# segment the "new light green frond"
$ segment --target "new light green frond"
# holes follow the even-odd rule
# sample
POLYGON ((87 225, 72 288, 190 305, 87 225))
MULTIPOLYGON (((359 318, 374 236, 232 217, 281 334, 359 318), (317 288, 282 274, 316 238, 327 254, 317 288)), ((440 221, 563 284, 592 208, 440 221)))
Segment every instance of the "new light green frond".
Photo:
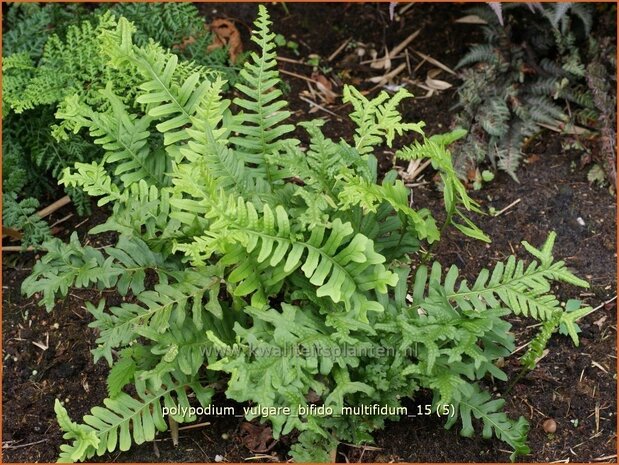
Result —
POLYGON ((141 92, 135 101, 146 106, 148 115, 163 122, 157 124, 157 130, 164 135, 164 145, 170 145, 188 138, 185 126, 191 123, 191 117, 195 114, 200 103, 210 85, 203 72, 198 68, 181 68, 177 55, 167 52, 152 44, 142 48, 133 45, 132 35, 136 29, 126 19, 120 18, 116 31, 102 36, 103 43, 108 47, 106 51, 110 56, 111 62, 117 67, 129 62, 138 69, 144 80, 140 85, 141 92))
POLYGON ((490 238, 482 231, 466 216, 460 210, 458 206, 463 206, 466 210, 480 213, 479 204, 469 196, 456 171, 453 164, 451 153, 447 148, 448 145, 461 138, 467 133, 460 128, 445 134, 434 135, 429 138, 424 138, 423 143, 416 141, 411 145, 396 152, 396 157, 405 160, 428 158, 434 168, 438 171, 443 183, 443 193, 444 203, 448 216, 448 222, 466 235, 490 243, 490 238), (456 222, 453 217, 454 214, 459 217, 460 222, 456 222))
POLYGON ((381 203, 385 202, 389 204, 393 210, 404 218, 405 222, 409 221, 414 232, 420 241, 424 239, 431 243, 439 239, 439 233, 434 220, 427 209, 415 210, 410 207, 409 190, 400 179, 392 183, 385 180, 382 185, 375 184, 357 176, 346 176, 342 178, 344 185, 339 195, 339 199, 342 203, 343 208, 349 208, 353 205, 360 205, 367 212, 376 212, 381 203))
POLYGON ((100 441, 95 432, 87 426, 83 425, 79 425, 71 420, 66 409, 62 405, 58 399, 56 399, 54 408, 58 423, 63 432, 63 439, 68 440, 74 440, 73 446, 64 448, 58 462, 75 462, 83 458, 90 449, 98 447, 100 441))
POLYGON ((215 187, 219 189, 224 189, 246 196, 254 187, 252 178, 244 163, 237 153, 229 147, 228 140, 231 131, 222 126, 224 119, 228 119, 230 115, 228 109, 230 102, 221 98, 221 94, 224 82, 218 79, 208 88, 196 114, 192 119, 192 127, 187 129, 190 138, 186 146, 180 148, 180 153, 193 166, 190 172, 185 171, 184 166, 179 167, 176 173, 177 177, 186 176, 194 177, 196 169, 208 173, 209 178, 216 180, 215 187))
POLYGON ((356 150, 363 155, 370 153, 374 147, 385 142, 390 148, 396 135, 400 136, 409 131, 413 131, 422 134, 423 123, 402 123, 402 116, 397 107, 403 99, 413 97, 406 89, 400 89, 396 94, 390 97, 387 93, 383 91, 371 101, 353 87, 346 85, 343 91, 343 102, 352 104, 354 110, 349 116, 357 125, 356 133, 354 137, 356 150))

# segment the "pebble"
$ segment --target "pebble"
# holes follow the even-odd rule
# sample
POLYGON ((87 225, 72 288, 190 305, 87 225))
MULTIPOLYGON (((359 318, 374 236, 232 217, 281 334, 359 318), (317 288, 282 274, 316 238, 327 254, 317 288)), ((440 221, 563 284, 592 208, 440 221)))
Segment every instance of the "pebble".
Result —
POLYGON ((543 428, 546 433, 552 434, 556 432, 557 426, 556 422, 552 419, 546 419, 543 424, 543 428))
POLYGON ((223 461, 223 459, 224 459, 222 455, 216 455, 214 459, 215 461, 215 462, 219 463, 223 461))

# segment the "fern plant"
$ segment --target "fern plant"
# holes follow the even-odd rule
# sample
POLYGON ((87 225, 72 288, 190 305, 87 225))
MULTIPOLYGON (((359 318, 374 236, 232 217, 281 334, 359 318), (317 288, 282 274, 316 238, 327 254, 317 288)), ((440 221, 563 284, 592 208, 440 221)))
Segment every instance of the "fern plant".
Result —
POLYGON ((516 171, 519 165, 525 141, 540 131, 542 124, 561 127, 584 120, 594 112, 593 99, 584 82, 585 69, 581 37, 590 35, 593 22, 593 14, 587 5, 575 3, 541 5, 528 12, 517 3, 501 5, 506 16, 504 20, 485 7, 474 8, 471 12, 479 16, 487 23, 483 28, 485 42, 472 47, 458 64, 458 68, 464 68, 462 72, 463 83, 458 90, 460 111, 455 122, 469 131, 468 135, 456 148, 457 166, 459 170, 488 161, 517 180, 516 171), (566 104, 575 106, 571 121, 565 110, 566 104))
POLYGON ((422 123, 404 122, 396 106, 411 95, 405 90, 368 99, 350 86, 343 94, 353 107, 351 118, 357 129, 351 140, 334 141, 323 134, 321 119, 292 124, 281 91, 267 9, 260 5, 253 38, 261 48, 244 65, 245 84, 237 84, 238 97, 232 102, 222 97, 223 81, 181 68, 174 55, 133 43, 134 27, 124 19, 103 39, 116 70, 134 67, 142 80, 135 91, 135 105, 124 103, 109 87, 101 93, 110 105, 97 110, 78 96, 69 98, 60 117, 76 131, 85 127, 106 153, 101 162, 78 163, 64 172, 61 182, 112 206, 112 215, 89 234, 114 231, 117 242, 99 249, 82 244, 76 234, 67 245, 56 238, 45 244, 47 251, 22 286, 25 294, 42 296, 40 303, 49 310, 72 288, 114 289, 126 297, 120 305, 108 305, 105 300, 86 303, 98 336, 93 356, 109 362, 108 398, 77 424, 59 401, 54 405, 67 442, 61 449, 60 461, 78 461, 151 440, 172 422, 193 422, 191 407, 208 406, 220 385, 228 398, 268 408, 290 408, 289 412, 257 419, 271 424, 274 436, 299 433, 290 453, 296 461, 327 461, 339 442, 371 443, 371 433, 398 415, 339 415, 346 407, 375 404, 395 408, 424 388, 434 392, 433 410, 452 404, 456 413, 445 426, 460 425, 461 434, 469 437, 480 424, 485 437, 496 435, 513 449, 512 457, 526 453, 526 419, 511 420, 484 386, 487 376, 505 381, 508 375, 493 363, 512 352, 515 340, 505 316, 511 313, 544 321, 556 316, 577 342, 577 319, 591 310, 565 313, 550 288, 555 281, 588 286, 552 257, 553 233, 540 250, 524 243, 534 261, 513 258, 481 272, 475 282, 467 282, 453 265, 445 272, 440 264, 420 265, 420 253, 442 235, 428 209, 412 209, 409 189, 390 172, 378 183, 376 151, 382 144, 395 148, 402 158, 428 158, 443 178, 447 217, 466 235, 488 240, 466 215, 477 207, 457 178, 447 146, 463 135, 462 131, 426 138, 422 123), (306 413, 317 403, 334 412, 326 417, 306 413), (406 135, 417 136, 412 146, 399 145, 406 135), (304 131, 307 145, 292 136, 297 130, 304 131), (144 104, 144 115, 133 109, 144 104))
MULTIPOLYGON (((77 95, 91 107, 99 109, 110 104, 100 91, 109 87, 136 110, 143 110, 134 97, 140 78, 131 66, 119 72, 108 66, 109 58, 101 41, 105 33, 115 29, 118 18, 124 15, 138 24, 137 41, 145 47, 163 47, 189 59, 198 58, 191 66, 188 60, 181 59, 183 67, 199 69, 210 76, 220 72, 233 81, 237 72, 228 64, 225 50, 214 54, 203 53, 211 37, 195 6, 190 4, 122 4, 100 7, 94 12, 77 5, 64 6, 53 4, 42 6, 15 3, 9 6, 3 46, 3 170, 11 175, 3 179, 4 205, 3 223, 23 232, 22 245, 40 245, 45 238, 49 238, 49 227, 34 215, 24 216, 22 211, 14 209, 13 197, 33 205, 52 193, 62 170, 78 162, 99 160, 104 152, 90 141, 83 131, 76 133, 55 119, 55 112, 64 105, 65 97, 77 95), (190 36, 196 38, 202 45, 202 54, 192 47, 182 50, 174 47, 190 36), (35 230, 31 227, 35 222, 39 227, 35 230)), ((66 189, 81 215, 89 209, 88 198, 75 189, 66 189)))

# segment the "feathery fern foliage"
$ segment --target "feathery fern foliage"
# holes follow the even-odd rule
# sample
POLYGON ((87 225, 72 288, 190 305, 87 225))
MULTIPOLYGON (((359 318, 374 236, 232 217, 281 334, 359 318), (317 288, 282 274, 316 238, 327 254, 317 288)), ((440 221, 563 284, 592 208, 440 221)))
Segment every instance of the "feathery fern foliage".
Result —
MULTIPOLYGON (((65 171, 61 181, 113 206, 110 219, 90 232, 115 231, 117 243, 98 249, 82 244, 75 235, 68 245, 54 239, 22 288, 29 295, 42 294, 41 303, 49 309, 73 287, 115 289, 127 298, 119 306, 110 306, 103 300, 86 304, 98 335, 94 358, 104 358, 112 366, 108 381, 109 397, 78 425, 58 402, 55 408, 68 444, 62 446, 61 461, 77 461, 151 440, 169 426, 163 407, 207 407, 217 385, 224 385, 227 397, 265 407, 289 407, 292 413, 258 419, 272 424, 274 437, 299 432, 290 454, 298 461, 326 460, 339 442, 368 443, 372 432, 398 416, 338 416, 346 406, 377 404, 396 408, 422 388, 434 392, 433 411, 451 403, 457 413, 445 426, 461 425, 461 434, 471 436, 479 419, 484 437, 495 435, 513 447, 514 455, 526 453, 526 420, 512 421, 501 409, 502 403, 483 389, 486 375, 504 381, 508 376, 493 362, 514 350, 514 338, 504 317, 511 313, 544 321, 557 314, 567 333, 577 337, 576 319, 590 310, 566 313, 550 289, 555 281, 587 286, 552 256, 553 233, 540 250, 524 243, 534 261, 511 258, 481 273, 473 284, 459 278, 455 266, 443 273, 439 264, 420 266, 420 250, 441 238, 429 211, 411 207, 409 189, 391 172, 378 184, 376 149, 386 143, 403 158, 429 158, 443 178, 446 206, 465 235, 487 239, 465 215, 476 207, 457 178, 447 146, 464 133, 425 137, 421 124, 404 122, 397 108, 407 92, 367 99, 350 87, 345 90, 357 128, 352 140, 333 141, 322 133, 319 119, 296 125, 308 133, 307 147, 294 138, 281 92, 266 8, 260 6, 255 39, 263 49, 248 59, 243 74, 249 83, 237 86, 235 105, 222 97, 223 82, 182 67, 161 48, 142 48, 133 41, 131 25, 122 18, 110 37, 121 38, 107 51, 117 67, 136 67, 141 81, 135 92, 136 104, 121 101, 109 88, 101 94, 109 103, 102 109, 74 99, 61 116, 76 129, 85 125, 105 152, 101 163, 79 163, 65 171), (297 409, 317 402, 333 409, 334 416, 307 415, 297 409), (137 160, 166 167, 148 174, 137 160), (414 136, 417 142, 403 147, 403 136, 414 136)), ((194 421, 194 416, 171 415, 176 422, 194 421)))
MULTIPOLYGON (((122 70, 109 65, 110 58, 106 50, 121 38, 111 35, 123 14, 136 23, 136 42, 146 51, 159 48, 157 43, 173 52, 164 52, 167 58, 182 56, 178 64, 188 72, 220 73, 233 80, 236 73, 229 65, 225 53, 208 54, 205 50, 211 36, 194 5, 181 3, 104 5, 92 12, 79 5, 48 4, 44 5, 14 3, 9 5, 3 41, 3 172, 9 174, 3 181, 3 192, 32 203, 47 198, 53 193, 61 171, 77 162, 88 162, 101 159, 103 152, 90 140, 86 131, 106 133, 108 143, 116 142, 121 153, 122 139, 130 132, 120 130, 121 134, 111 134, 97 115, 111 106, 121 113, 123 105, 131 104, 141 117, 131 124, 144 124, 143 105, 135 99, 137 88, 143 79, 138 66, 123 66, 122 70), (176 47, 189 37, 196 39, 191 52, 176 47), (79 115, 84 119, 79 123, 67 116, 68 112, 73 117, 79 115), (196 58, 196 64, 190 64, 183 57, 196 58), (108 99, 110 91, 117 99, 108 99)), ((161 155, 152 153, 148 147, 136 148, 136 141, 130 144, 135 151, 129 161, 123 154, 109 155, 106 161, 117 164, 116 175, 124 178, 149 175, 161 180, 160 173, 168 168, 161 155)), ((15 204, 9 201, 5 203, 3 222, 23 231, 24 244, 40 244, 45 228, 34 230, 20 211, 12 211, 15 204)), ((88 198, 79 189, 67 189, 81 215, 89 209, 88 198)))

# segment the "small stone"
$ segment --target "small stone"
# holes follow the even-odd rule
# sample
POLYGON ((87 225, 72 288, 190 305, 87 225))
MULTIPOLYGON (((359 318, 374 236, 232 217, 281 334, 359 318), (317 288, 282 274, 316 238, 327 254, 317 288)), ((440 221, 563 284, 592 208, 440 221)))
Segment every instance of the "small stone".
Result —
POLYGON ((543 424, 543 428, 546 433, 552 434, 556 432, 557 426, 555 420, 551 419, 546 419, 543 424))
POLYGON ((216 455, 214 461, 215 459, 215 462, 219 463, 223 461, 224 459, 222 455, 216 455))
POLYGON ((222 439, 227 440, 229 439, 229 434, 225 433, 224 432, 221 436, 222 439))

